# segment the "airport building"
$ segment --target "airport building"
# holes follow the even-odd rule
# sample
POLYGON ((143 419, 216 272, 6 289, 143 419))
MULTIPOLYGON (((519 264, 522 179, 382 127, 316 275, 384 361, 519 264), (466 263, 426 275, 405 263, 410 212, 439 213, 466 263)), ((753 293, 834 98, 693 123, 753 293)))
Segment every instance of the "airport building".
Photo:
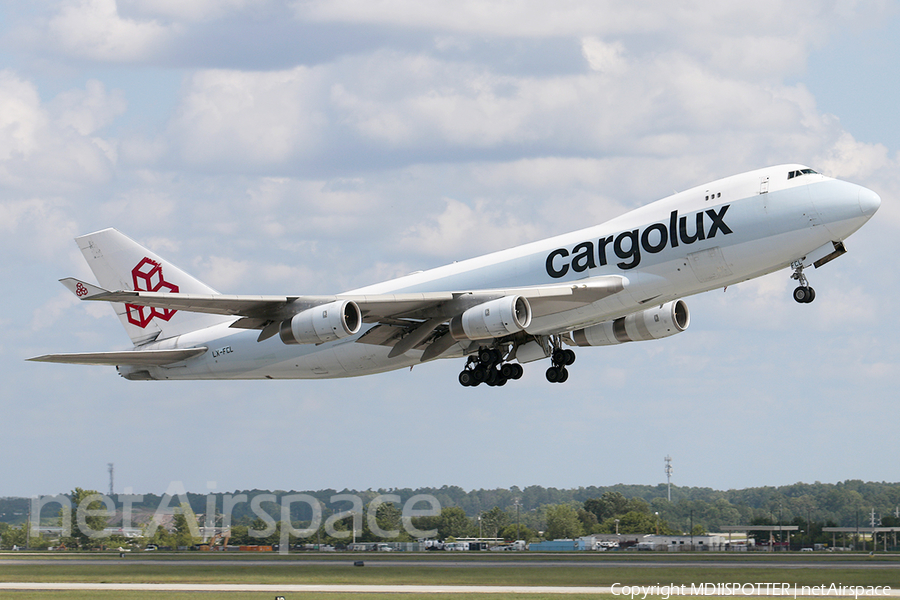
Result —
MULTIPOLYGON (((699 535, 624 535, 597 534, 580 537, 576 539, 566 539, 538 542, 529 545, 529 550, 537 552, 590 551, 616 550, 629 548, 638 550, 649 551, 722 551, 734 549, 725 536, 717 534, 699 535)), ((744 544, 741 549, 747 549, 744 544)))
POLYGON ((670 551, 722 551, 730 549, 727 537, 718 534, 696 535, 651 535, 642 536, 642 538, 635 547, 639 550, 670 551))

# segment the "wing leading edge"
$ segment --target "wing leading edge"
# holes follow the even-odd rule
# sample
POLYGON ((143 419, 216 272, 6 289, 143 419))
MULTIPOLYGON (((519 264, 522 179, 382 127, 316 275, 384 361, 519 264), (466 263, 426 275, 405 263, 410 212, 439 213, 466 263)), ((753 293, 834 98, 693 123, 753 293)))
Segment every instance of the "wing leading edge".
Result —
POLYGON ((183 361, 203 354, 208 350, 205 346, 185 349, 147 350, 140 350, 109 352, 54 354, 44 355, 27 359, 36 362, 45 362, 69 364, 96 365, 116 366, 121 365, 148 366, 162 366, 183 361))

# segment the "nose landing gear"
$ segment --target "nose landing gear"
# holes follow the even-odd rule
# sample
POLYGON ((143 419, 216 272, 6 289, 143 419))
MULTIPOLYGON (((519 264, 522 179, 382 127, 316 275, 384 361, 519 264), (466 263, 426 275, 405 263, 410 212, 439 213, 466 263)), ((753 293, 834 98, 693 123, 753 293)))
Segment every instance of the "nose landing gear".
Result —
POLYGON ((816 298, 815 290, 809 286, 808 280, 803 272, 804 268, 801 260, 796 260, 791 265, 794 271, 791 278, 798 281, 799 285, 793 292, 793 297, 796 302, 801 303, 810 303, 816 298))

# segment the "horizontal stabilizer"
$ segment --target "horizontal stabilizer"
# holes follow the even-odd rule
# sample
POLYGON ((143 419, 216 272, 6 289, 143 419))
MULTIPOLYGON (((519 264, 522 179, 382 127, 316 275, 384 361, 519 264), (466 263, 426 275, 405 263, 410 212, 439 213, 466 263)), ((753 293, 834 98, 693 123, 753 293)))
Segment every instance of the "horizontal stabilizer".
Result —
POLYGON ((197 348, 159 350, 104 352, 52 354, 29 358, 28 361, 71 364, 100 365, 116 366, 121 365, 150 366, 161 366, 186 360, 201 355, 207 351, 207 347, 195 347, 197 348))
POLYGON ((104 295, 109 293, 108 291, 98 286, 70 277, 59 280, 62 284, 80 299, 92 299, 92 297, 104 295))

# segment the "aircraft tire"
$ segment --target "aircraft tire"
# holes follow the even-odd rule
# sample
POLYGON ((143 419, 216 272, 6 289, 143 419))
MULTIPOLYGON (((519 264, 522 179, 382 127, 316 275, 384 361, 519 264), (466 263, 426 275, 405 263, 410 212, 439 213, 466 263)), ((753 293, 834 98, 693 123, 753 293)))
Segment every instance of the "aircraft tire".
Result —
POLYGON ((501 374, 508 379, 517 380, 521 378, 524 373, 524 368, 520 364, 514 363, 507 363, 502 366, 501 370, 501 374))
POLYGON ((460 384, 465 387, 472 386, 475 384, 474 379, 472 371, 468 370, 464 370, 459 374, 458 379, 460 384))
POLYGON ((576 358, 576 353, 571 349, 565 349, 564 354, 565 352, 565 359, 564 364, 567 366, 571 366, 575 362, 576 358))
POLYGON ((566 360, 566 354, 565 350, 561 348, 556 348, 558 349, 553 350, 551 359, 554 365, 564 365, 566 360))
POLYGON ((804 286, 798 286, 793 292, 793 297, 796 302, 801 303, 809 303, 814 296, 814 291, 813 293, 811 288, 804 286))
POLYGON ((546 379, 551 383, 556 383, 560 377, 560 373, 558 367, 552 366, 546 370, 546 379))

